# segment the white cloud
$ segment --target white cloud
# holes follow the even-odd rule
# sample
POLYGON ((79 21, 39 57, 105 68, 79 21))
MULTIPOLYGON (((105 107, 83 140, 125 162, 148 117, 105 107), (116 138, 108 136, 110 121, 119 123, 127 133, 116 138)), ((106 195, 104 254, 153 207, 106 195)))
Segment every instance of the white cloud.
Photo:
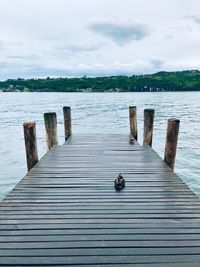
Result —
POLYGON ((85 75, 93 77, 96 76, 119 75, 129 75, 147 73, 153 73, 159 70, 160 66, 165 63, 161 59, 155 58, 150 59, 152 60, 146 61, 138 60, 136 61, 123 63, 119 61, 116 61, 110 64, 94 63, 96 64, 87 64, 83 63, 76 66, 65 65, 64 68, 57 69, 46 66, 40 66, 28 64, 22 66, 18 64, 11 65, 6 63, 0 64, 0 68, 5 70, 0 74, 0 77, 5 75, 10 72, 14 75, 17 68, 17 75, 14 76, 14 78, 23 77, 25 76, 31 78, 35 75, 36 77, 59 76, 68 76, 72 77, 76 76, 81 77, 85 75))
POLYGON ((143 40, 145 38, 149 35, 150 35, 150 31, 148 27, 144 24, 138 21, 115 19, 117 20, 109 19, 97 19, 91 23, 89 27, 91 30, 108 38, 112 40, 116 43, 120 45, 122 45, 135 41, 143 40))
POLYGON ((200 16, 198 15, 190 15, 185 18, 187 18, 192 20, 192 21, 200 26, 200 16))
POLYGON ((101 43, 87 44, 74 44, 66 43, 61 45, 55 46, 56 51, 57 50, 59 50, 73 53, 90 52, 95 51, 103 47, 106 44, 101 43))
POLYGON ((145 61, 139 60, 136 61, 123 63, 119 61, 114 62, 110 64, 102 64, 98 63, 91 65, 84 64, 80 64, 78 67, 80 74, 87 74, 87 73, 92 76, 99 75, 97 76, 112 75, 121 75, 119 74, 126 75, 141 74, 145 72, 146 73, 151 73, 159 70, 160 65, 161 63, 161 59, 154 59, 154 58, 149 61, 145 61), (159 62, 159 68, 158 65, 158 60, 159 62))

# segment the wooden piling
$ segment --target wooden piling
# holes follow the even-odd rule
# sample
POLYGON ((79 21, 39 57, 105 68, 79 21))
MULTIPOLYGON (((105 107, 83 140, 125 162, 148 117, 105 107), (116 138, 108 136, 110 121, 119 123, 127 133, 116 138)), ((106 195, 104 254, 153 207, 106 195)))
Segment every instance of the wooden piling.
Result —
POLYGON ((164 160, 173 170, 174 168, 176 154, 176 151, 178 139, 179 128, 180 120, 176 119, 169 119, 168 122, 167 132, 166 139, 165 151, 164 160))
POLYGON ((135 139, 136 141, 138 137, 137 130, 137 107, 135 106, 131 106, 129 107, 129 111, 130 127, 130 133, 131 137, 135 139))
POLYGON ((148 145, 152 146, 153 132, 154 116, 154 109, 145 109, 144 112, 144 132, 143 141, 143 145, 148 145))
POLYGON ((38 154, 37 147, 36 130, 36 123, 34 122, 23 123, 24 133, 25 146, 27 162, 27 167, 28 171, 30 171, 34 165, 38 162, 38 154))
POLYGON ((66 141, 70 135, 71 135, 72 131, 71 114, 71 108, 69 107, 63 107, 64 121, 65 138, 66 141))
POLYGON ((50 113, 45 113, 44 115, 44 119, 46 131, 46 141, 48 150, 50 150, 55 144, 56 146, 58 142, 57 139, 57 120, 56 113, 54 112, 50 113))

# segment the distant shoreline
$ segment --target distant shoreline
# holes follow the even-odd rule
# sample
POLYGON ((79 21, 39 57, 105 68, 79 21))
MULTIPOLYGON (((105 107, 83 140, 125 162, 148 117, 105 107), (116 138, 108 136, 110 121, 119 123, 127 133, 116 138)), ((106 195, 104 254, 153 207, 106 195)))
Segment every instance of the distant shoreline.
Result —
POLYGON ((184 90, 186 91, 150 91, 129 91, 111 92, 105 91, 101 92, 97 91, 87 92, 81 92, 75 91, 71 92, 69 91, 65 92, 57 91, 30 91, 26 92, 22 91, 9 91, 11 92, 0 91, 0 94, 7 94, 7 93, 11 94, 16 93, 14 94, 23 93, 27 94, 34 93, 32 94, 39 93, 57 93, 66 94, 70 93, 81 94, 104 94, 102 93, 109 94, 115 94, 132 93, 150 93, 148 94, 155 93, 190 93, 200 92, 200 90, 195 90, 197 91, 191 90, 187 90, 189 91, 184 90))
POLYGON ((200 71, 196 70, 189 70, 191 71, 167 72, 160 72, 153 74, 144 75, 122 76, 96 77, 94 78, 85 76, 80 78, 49 78, 51 77, 36 79, 24 79, 20 78, 16 79, 9 79, 5 81, 0 81, 0 92, 81 92, 85 93, 100 92, 181 92, 186 91, 190 92, 194 91, 195 92, 200 91, 200 71))

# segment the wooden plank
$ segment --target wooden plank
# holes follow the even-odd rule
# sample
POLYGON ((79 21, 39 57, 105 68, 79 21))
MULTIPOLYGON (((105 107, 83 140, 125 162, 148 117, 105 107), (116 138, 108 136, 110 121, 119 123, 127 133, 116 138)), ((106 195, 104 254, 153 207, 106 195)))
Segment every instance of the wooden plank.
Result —
MULTIPOLYGON (((1 226, 0 224, 0 230, 3 231, 12 231, 18 229, 20 229, 20 231, 24 231, 28 230, 32 231, 37 230, 51 230, 49 231, 55 230, 59 230, 74 229, 78 229, 82 231, 85 231, 85 229, 96 229, 96 230, 100 229, 104 226, 108 228, 109 229, 119 229, 120 227, 120 225, 113 224, 105 225, 101 224, 97 225, 91 224, 82 224, 84 225, 78 224, 67 224, 65 225, 61 224, 55 225, 57 224, 46 224, 48 225, 42 224, 31 224, 33 225, 27 224, 13 225, 9 224, 11 225, 5 225, 1 226)), ((192 224, 192 226, 191 226, 188 224, 184 224, 180 225, 177 225, 177 228, 174 228, 172 227, 168 229, 180 229, 185 226, 186 232, 188 231, 186 230, 192 229, 195 231, 197 228, 197 224, 192 224)), ((126 227, 121 228, 123 229, 132 229, 131 226, 131 224, 127 224, 126 227)), ((140 224, 140 226, 144 226, 144 229, 146 229, 144 224, 140 224)), ((153 227, 152 223, 147 229, 148 229, 152 226, 153 227)), ((155 224, 154 227, 159 225, 155 224)), ((140 227, 136 228, 137 229, 140 227)))
POLYGON ((174 218, 179 219, 193 219, 197 218, 198 219, 200 218, 200 214, 198 213, 168 213, 160 214, 156 213, 146 214, 111 214, 103 214, 105 213, 98 214, 93 213, 89 214, 38 214, 34 214, 34 219, 31 213, 31 215, 27 214, 25 215, 17 214, 11 215, 13 214, 0 215, 0 223, 2 222, 1 221, 5 222, 5 220, 10 220, 8 221, 15 220, 23 220, 23 222, 26 222, 30 220, 28 219, 32 219, 32 222, 36 220, 49 220, 49 222, 52 220, 62 220, 59 222, 61 222, 67 218, 70 223, 70 220, 75 219, 83 219, 83 223, 86 219, 94 220, 95 219, 105 219, 109 224, 110 219, 115 219, 120 221, 123 219, 129 219, 127 220, 134 219, 168 219, 174 216, 174 218))
POLYGON ((174 241, 172 240, 181 241, 185 241, 183 242, 191 241, 191 242, 200 240, 200 234, 176 234, 174 237, 174 234, 157 234, 153 233, 151 234, 117 234, 106 234, 108 235, 103 234, 99 235, 100 234, 92 234, 94 235, 88 234, 89 235, 84 234, 70 235, 71 234, 63 235, 55 235, 51 234, 47 235, 34 235, 26 236, 28 235, 22 236, 24 235, 12 236, 7 236, 5 242, 5 236, 0 236, 0 242, 6 243, 10 243, 10 242, 14 243, 35 242, 67 242, 88 241, 86 242, 95 241, 123 241, 121 242, 128 241, 158 241, 156 240, 165 241, 174 241))
MULTIPOLYGON (((153 255, 158 255, 158 250, 161 255, 176 255, 177 253, 180 255, 194 255, 199 254, 199 248, 195 247, 184 247, 180 248, 162 247, 157 247, 155 248, 88 248, 77 248, 70 249, 72 248, 67 248, 51 249, 51 257, 56 256, 107 256, 112 255, 116 257, 117 256, 121 256, 125 255, 129 256, 138 255, 147 255, 147 253, 153 255)), ((34 249, 30 248, 32 249, 27 249, 24 251, 23 249, 13 250, 9 249, 5 249, 0 251, 0 257, 3 256, 16 256, 21 257, 25 256, 34 257, 40 256, 44 257, 48 257, 49 255, 49 249, 44 248, 40 249, 34 249)))
MULTIPOLYGON (((156 248, 165 247, 178 248, 185 247, 200 247, 200 240, 144 240, 121 240, 103 241, 105 240, 95 241, 88 240, 86 241, 46 241, 39 242, 41 241, 29 242, 0 242, 0 249, 25 249, 23 250, 30 249, 40 249, 49 248, 49 254, 52 248, 58 249, 63 248, 106 248, 131 248, 136 247, 134 248, 143 247, 141 248, 158 247, 156 248)), ((199 251, 199 257, 200 255, 200 249, 199 251)))
POLYGON ((111 256, 94 256, 70 257, 71 256, 50 257, 52 256, 44 257, 1 257, 1 264, 5 265, 9 262, 10 266, 17 265, 23 265, 30 261, 32 265, 43 265, 53 266, 63 265, 67 266, 78 265, 86 265, 96 264, 96 266, 101 265, 105 262, 112 265, 113 264, 131 264, 134 262, 135 264, 146 263, 146 264, 151 263, 155 264, 156 263, 168 263, 168 266, 170 266, 169 263, 191 263, 200 262, 200 255, 184 255, 171 255, 163 256, 165 255, 159 256, 155 255, 129 256, 119 256, 115 257, 111 256))
MULTIPOLYGON (((71 228, 63 229, 31 229, 5 230, 0 231, 0 236, 29 236, 27 237, 36 236, 52 236, 57 235, 55 236, 70 235, 105 235, 109 234, 120 235, 140 235, 140 234, 144 235, 149 234, 155 235, 155 236, 159 234, 166 235, 174 235, 174 234, 178 236, 181 234, 187 236, 191 234, 199 236, 200 232, 200 228, 187 228, 187 233, 184 232, 186 232, 185 228, 166 228, 162 227, 164 228, 107 228, 103 229, 93 228, 87 229, 86 227, 83 232, 83 228, 75 228, 69 229, 71 228)), ((4 238, 4 241, 8 240, 4 238)))

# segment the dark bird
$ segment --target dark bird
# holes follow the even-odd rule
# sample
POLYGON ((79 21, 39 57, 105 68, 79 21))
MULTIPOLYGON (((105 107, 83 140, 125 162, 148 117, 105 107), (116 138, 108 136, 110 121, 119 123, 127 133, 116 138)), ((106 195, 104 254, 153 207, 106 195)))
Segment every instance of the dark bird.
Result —
POLYGON ((131 136, 129 142, 130 144, 134 144, 135 143, 135 139, 131 136))
POLYGON ((115 187, 116 191, 119 191, 125 187, 125 180, 121 174, 119 174, 119 175, 115 180, 115 187))

